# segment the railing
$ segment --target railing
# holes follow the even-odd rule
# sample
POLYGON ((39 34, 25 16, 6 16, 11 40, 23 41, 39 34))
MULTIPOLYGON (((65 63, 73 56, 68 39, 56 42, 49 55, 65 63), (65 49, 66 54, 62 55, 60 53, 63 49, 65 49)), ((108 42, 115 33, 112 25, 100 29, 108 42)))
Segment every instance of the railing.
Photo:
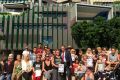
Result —
POLYGON ((44 45, 48 45, 51 49, 54 48, 58 48, 63 44, 67 45, 68 43, 68 26, 68 22, 66 22, 67 16, 67 11, 65 12, 62 6, 60 9, 59 6, 51 6, 44 7, 46 6, 40 6, 38 5, 37 7, 33 7, 32 10, 29 10, 29 9, 22 14, 23 15, 13 16, 9 15, 7 16, 3 15, 0 23, 1 23, 2 28, 3 32, 6 37, 4 42, 5 46, 4 49, 23 49, 25 44, 29 44, 29 45, 32 49, 35 45, 36 47, 38 43, 42 43, 44 45), (55 13, 57 17, 54 17, 55 13), (51 7, 51 11, 50 9, 51 7), (42 18, 39 18, 40 17, 42 18))

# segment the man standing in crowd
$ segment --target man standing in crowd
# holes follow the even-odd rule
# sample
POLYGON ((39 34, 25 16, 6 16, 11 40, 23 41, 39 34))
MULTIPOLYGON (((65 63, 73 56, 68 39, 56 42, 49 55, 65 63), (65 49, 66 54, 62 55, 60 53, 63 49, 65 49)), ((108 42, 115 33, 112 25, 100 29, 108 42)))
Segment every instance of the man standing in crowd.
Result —
POLYGON ((65 70, 64 71, 65 76, 65 80, 71 80, 71 75, 70 68, 72 68, 72 60, 70 52, 66 51, 65 46, 61 46, 61 54, 62 62, 64 65, 65 70))
POLYGON ((0 80, 4 80, 6 76, 6 80, 11 80, 12 72, 13 72, 14 62, 13 63, 14 55, 13 54, 9 54, 8 59, 4 65, 4 67, 6 75, 3 75, 2 79, 0 80))
POLYGON ((108 56, 108 62, 106 63, 108 63, 110 68, 114 68, 118 63, 119 58, 118 57, 118 53, 117 53, 115 48, 113 48, 112 47, 111 52, 108 56))
POLYGON ((36 49, 38 48, 34 47, 32 52, 30 52, 30 59, 32 62, 33 64, 36 60, 36 49))
POLYGON ((38 47, 36 51, 36 54, 38 54, 42 55, 43 51, 42 44, 40 43, 39 42, 38 47))

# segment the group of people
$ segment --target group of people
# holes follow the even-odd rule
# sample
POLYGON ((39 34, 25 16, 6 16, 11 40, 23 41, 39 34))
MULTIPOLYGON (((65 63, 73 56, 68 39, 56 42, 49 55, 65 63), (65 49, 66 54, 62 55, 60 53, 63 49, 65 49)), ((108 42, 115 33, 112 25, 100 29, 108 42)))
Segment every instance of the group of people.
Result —
POLYGON ((37 45, 39 46, 38 47, 34 47, 32 51, 27 47, 23 50, 22 54, 17 54, 16 57, 14 53, 9 54, 8 59, 3 59, 3 57, 0 61, 0 80, 106 80, 108 76, 109 78, 110 72, 110 71, 114 71, 117 66, 119 63, 119 58, 120 58, 118 53, 119 53, 117 49, 115 48, 110 48, 110 49, 98 47, 95 49, 87 48, 85 52, 81 49, 78 50, 80 51, 76 51, 73 47, 69 46, 67 48, 63 45, 62 44, 61 49, 57 49, 51 50, 48 46, 44 46, 44 48, 41 43, 37 45), (15 56, 15 60, 14 58, 15 56))

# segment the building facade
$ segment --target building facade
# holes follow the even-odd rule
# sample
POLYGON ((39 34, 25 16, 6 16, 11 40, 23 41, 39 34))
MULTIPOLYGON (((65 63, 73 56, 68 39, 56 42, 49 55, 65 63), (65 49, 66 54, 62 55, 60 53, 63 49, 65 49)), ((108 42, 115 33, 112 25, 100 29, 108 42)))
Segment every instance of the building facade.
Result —
POLYGON ((106 7, 108 8, 101 6, 95 6, 90 4, 92 4, 91 0, 53 0, 55 1, 49 0, 35 0, 37 1, 29 0, 22 0, 12 1, 12 2, 9 0, 4 1, 5 0, 1 1, 1 5, 0 26, 0 34, 6 37, 5 38, 3 41, 1 38, 1 49, 8 49, 12 50, 19 49, 23 49, 25 45, 29 45, 29 46, 31 49, 36 46, 37 46, 38 43, 42 43, 43 45, 47 45, 52 49, 60 48, 61 45, 65 45, 66 46, 70 45, 74 47, 74 48, 78 48, 71 35, 71 26, 76 22, 83 19, 86 19, 86 18, 82 16, 87 16, 87 20, 89 16, 87 14, 91 14, 92 15, 96 17, 97 14, 104 10, 106 12, 105 14, 107 17, 110 11, 111 13, 111 7, 106 7), (88 13, 83 10, 91 9, 91 7, 96 9, 92 12, 88 10, 88 13), (85 14, 87 15, 82 15, 83 13, 85 14))

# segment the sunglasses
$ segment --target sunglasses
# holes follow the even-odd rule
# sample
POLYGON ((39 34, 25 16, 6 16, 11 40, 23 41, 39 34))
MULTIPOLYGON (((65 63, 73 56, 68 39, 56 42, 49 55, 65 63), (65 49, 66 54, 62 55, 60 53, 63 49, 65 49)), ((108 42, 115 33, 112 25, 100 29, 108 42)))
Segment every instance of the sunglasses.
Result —
POLYGON ((73 51, 71 52, 75 52, 77 51, 73 51))

